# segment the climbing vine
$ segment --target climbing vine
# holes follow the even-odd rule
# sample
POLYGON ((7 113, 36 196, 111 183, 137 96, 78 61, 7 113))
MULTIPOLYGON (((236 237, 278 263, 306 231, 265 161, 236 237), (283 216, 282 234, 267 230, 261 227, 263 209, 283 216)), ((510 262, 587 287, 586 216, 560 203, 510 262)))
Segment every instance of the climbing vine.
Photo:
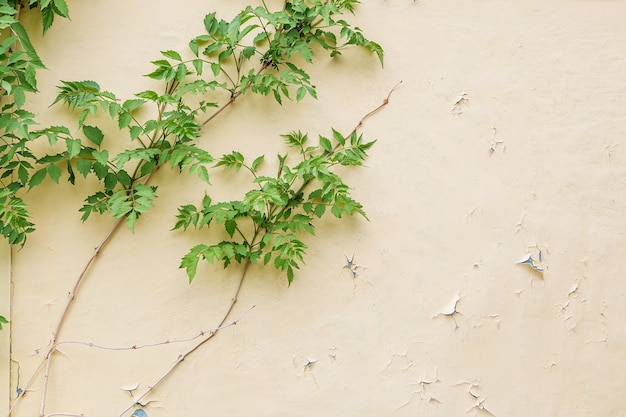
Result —
MULTIPOLYGON (((29 184, 32 171, 39 161, 30 149, 30 144, 35 138, 29 127, 36 125, 35 115, 26 109, 26 93, 38 92, 36 74, 45 67, 32 44, 29 35, 18 19, 22 8, 37 9, 41 14, 44 33, 50 28, 56 15, 66 18, 70 15, 65 0, 24 1, 18 0, 0 0, 0 234, 12 245, 24 245, 28 233, 34 232, 34 225, 31 221, 27 205, 19 194, 29 184)), ((8 321, 4 316, 0 316, 0 330, 8 321)))
MULTIPOLYGON (((91 80, 61 81, 54 104, 63 104, 76 115, 78 129, 58 125, 33 130, 34 115, 23 109, 26 103, 24 92, 37 92, 35 72, 44 67, 18 18, 21 1, 0 0, 0 9, 7 14, 0 19, 0 29, 9 31, 0 48, 2 98, 6 99, 0 115, 0 180, 0 217, 3 235, 12 245, 24 245, 28 234, 35 230, 21 193, 45 183, 47 177, 57 184, 63 176, 73 185, 82 178, 95 177, 99 186, 86 196, 81 211, 83 222, 95 215, 107 214, 119 220, 83 267, 54 330, 39 370, 44 369, 40 416, 44 417, 50 366, 61 340, 62 327, 93 260, 111 240, 116 229, 123 223, 133 232, 137 221, 151 210, 158 195, 158 185, 151 183, 155 172, 164 167, 194 175, 208 185, 213 168, 246 173, 251 189, 235 201, 215 201, 208 195, 198 196, 199 203, 181 202, 172 229, 220 229, 228 239, 213 241, 214 233, 207 234, 207 242, 191 247, 179 264, 193 281, 200 261, 221 262, 225 268, 237 263, 244 265, 236 294, 218 326, 178 359, 182 360, 212 338, 227 323, 250 263, 270 264, 284 273, 290 285, 305 259, 306 245, 301 236, 315 233, 314 222, 323 216, 366 215, 363 206, 351 197, 349 187, 334 167, 362 165, 375 141, 366 141, 356 128, 344 134, 334 129, 312 140, 306 132, 294 131, 282 135, 286 151, 275 156, 279 169, 270 173, 265 166, 265 154, 248 161, 237 148, 223 156, 213 156, 202 128, 242 96, 253 94, 269 96, 281 105, 285 100, 301 101, 307 96, 317 98, 316 87, 306 69, 322 51, 333 57, 341 54, 346 47, 355 46, 369 50, 383 63, 383 49, 342 17, 355 12, 356 0, 288 0, 280 10, 271 10, 265 5, 245 8, 229 21, 209 12, 204 18, 204 32, 190 39, 186 51, 163 50, 147 77, 162 83, 160 89, 140 91, 125 100, 91 80), (119 153, 120 136, 108 137, 95 116, 102 112, 114 120, 125 138, 124 150, 119 153), (29 149, 30 142, 43 139, 56 151, 38 157, 29 149)), ((27 6, 40 8, 44 33, 52 25, 54 16, 70 16, 64 0, 31 1, 27 6)), ((141 398, 163 381, 178 366, 177 361, 141 398)), ((25 386, 17 388, 22 394, 35 379, 35 374, 25 386)), ((12 410, 22 399, 21 393, 12 405, 12 410)), ((387 104, 388 97, 377 110, 387 104)))

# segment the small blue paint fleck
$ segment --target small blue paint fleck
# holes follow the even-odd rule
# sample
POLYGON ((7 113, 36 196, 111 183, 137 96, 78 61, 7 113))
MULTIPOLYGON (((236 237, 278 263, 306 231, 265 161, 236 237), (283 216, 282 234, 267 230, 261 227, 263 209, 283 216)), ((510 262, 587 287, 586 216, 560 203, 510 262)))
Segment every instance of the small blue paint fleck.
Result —
POLYGON ((146 412, 142 409, 135 409, 131 416, 138 417, 148 417, 146 412))

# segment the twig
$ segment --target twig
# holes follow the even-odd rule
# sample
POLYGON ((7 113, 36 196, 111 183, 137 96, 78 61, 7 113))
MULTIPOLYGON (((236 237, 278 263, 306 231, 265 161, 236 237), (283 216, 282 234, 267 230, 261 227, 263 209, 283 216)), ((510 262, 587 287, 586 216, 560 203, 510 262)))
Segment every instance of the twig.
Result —
MULTIPOLYGON (((245 277, 251 261, 247 258, 238 285, 227 310, 217 327, 212 331, 207 336, 187 351, 179 356, 171 367, 138 397, 134 399, 133 403, 126 407, 123 411, 119 413, 118 417, 121 417, 156 388, 188 357, 216 335, 228 318, 236 303, 245 277)), ((237 324, 236 320, 233 324, 237 324)))
MULTIPOLYGON (((49 377, 50 362, 52 361, 53 352, 56 350, 58 336, 61 330, 66 318, 75 298, 79 288, 89 269, 100 253, 110 241, 115 233, 120 227, 126 218, 124 215, 116 222, 109 232, 95 249, 92 255, 85 265, 69 294, 69 298, 61 315, 54 330, 48 345, 49 347, 47 353, 44 358, 43 362, 47 361, 46 368, 44 375, 44 386, 42 392, 42 396, 40 413, 40 417, 44 417, 45 411, 46 393, 47 384, 49 377)), ((144 185, 147 184, 159 167, 157 166, 153 171, 149 173, 143 183, 144 185)), ((16 402, 22 397, 18 397, 16 402)))
POLYGON ((368 113, 364 116, 362 118, 354 128, 353 131, 354 132, 359 128, 360 128, 366 119, 367 119, 376 113, 384 107, 389 103, 389 100, 393 92, 399 87, 402 82, 403 81, 400 81, 391 89, 386 97, 383 101, 379 106, 368 113))
POLYGON ((112 237, 124 220, 122 217, 113 227, 105 237, 95 249, 93 254, 85 265, 75 284, 70 293, 70 296, 61 316, 53 332, 53 335, 48 344, 49 348, 46 354, 22 389, 22 393, 18 395, 8 411, 7 417, 11 414, 30 387, 44 364, 46 364, 44 376, 44 385, 41 402, 42 406, 40 410, 40 417, 44 416, 46 392, 49 375, 50 364, 52 355, 57 346, 56 339, 61 329, 66 317, 78 291, 80 285, 91 265, 112 237))
POLYGON ((215 112, 202 123, 202 127, 208 123, 216 117, 229 106, 241 95, 241 92, 236 92, 238 93, 233 94, 230 99, 215 112))
POLYGON ((254 308, 254 305, 247 310, 238 318, 231 322, 218 327, 207 330, 201 330, 200 333, 195 336, 187 338, 162 341, 163 342, 148 343, 140 345, 136 345, 119 347, 114 347, 99 345, 91 342, 77 341, 62 341, 57 343, 56 347, 66 344, 83 345, 92 348, 113 351, 124 351, 144 349, 145 348, 161 346, 171 344, 183 343, 192 341, 211 333, 214 333, 220 330, 236 325, 248 312, 254 308))
POLYGON ((45 369, 43 385, 41 402, 40 407, 40 416, 44 417, 45 405, 46 395, 49 378, 49 371, 51 363, 51 362, 50 358, 55 349, 51 349, 48 353, 47 357, 45 358, 46 360, 46 369, 45 369))
POLYGON ((6 416, 9 417, 21 398, 25 396, 33 382, 36 377, 43 366, 46 362, 45 358, 44 360, 40 361, 40 362, 31 376, 24 386, 25 387, 21 389, 21 393, 18 394, 15 400, 9 409, 6 416))
MULTIPOLYGON (((234 102, 238 97, 242 95, 241 89, 240 91, 234 92, 231 96, 231 98, 214 113, 203 122, 202 121, 202 126, 204 126, 211 121, 216 117, 234 102)), ((257 76, 269 67, 269 63, 264 63, 258 70, 256 73, 257 76)))

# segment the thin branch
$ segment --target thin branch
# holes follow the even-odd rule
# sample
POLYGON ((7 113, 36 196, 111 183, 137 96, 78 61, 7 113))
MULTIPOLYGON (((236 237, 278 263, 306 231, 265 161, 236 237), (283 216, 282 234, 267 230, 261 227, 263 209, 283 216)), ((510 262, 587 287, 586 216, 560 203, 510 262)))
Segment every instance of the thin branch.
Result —
POLYGON ((59 412, 55 412, 53 413, 49 413, 42 417, 53 417, 58 416, 77 417, 91 417, 89 416, 81 413, 79 414, 75 413, 59 412))
MULTIPOLYGON (((122 216, 116 223, 106 236, 94 250, 94 252, 85 265, 69 294, 69 298, 61 315, 53 331, 53 335, 48 344, 49 348, 41 363, 25 387, 24 392, 33 381, 36 374, 43 364, 46 364, 44 375, 44 383, 42 393, 40 413, 40 417, 43 417, 45 413, 45 406, 47 391, 47 386, 49 378, 49 372, 52 360, 52 355, 56 348, 58 335, 61 330, 78 291, 79 287, 87 273, 88 270, 99 254, 111 239, 114 234, 119 228, 125 219, 122 216)), ((23 396, 19 396, 9 411, 9 415, 12 410, 23 396)))
POLYGON ((6 416, 9 417, 14 409, 18 404, 20 399, 25 396, 36 377, 39 373, 41 369, 46 362, 44 358, 38 365, 33 373, 30 378, 24 386, 24 388, 16 387, 21 389, 21 392, 19 392, 15 400, 9 409, 6 416))
MULTIPOLYGON (((52 337, 48 344, 49 348, 44 358, 37 367, 35 372, 29 380, 23 391, 24 393, 30 387, 42 366, 46 363, 46 370, 44 374, 44 383, 47 384, 49 376, 50 363, 52 359, 52 354, 55 350, 57 345, 57 338, 62 328, 69 311, 77 294, 78 290, 90 267, 100 253, 109 242, 126 218, 122 216, 115 224, 106 236, 94 250, 93 254, 85 265, 73 287, 69 294, 69 298, 58 322, 54 329, 52 337)), ((242 93, 237 91, 219 110, 202 123, 203 126, 212 120, 236 100, 242 93)), ((40 417, 44 417, 45 413, 46 391, 44 388, 42 395, 40 417)), ((11 412, 18 404, 23 395, 19 395, 9 410, 8 416, 10 416, 11 412)), ((234 305, 234 302, 222 321, 218 327, 223 325, 234 305)), ((143 184, 148 184, 151 177, 156 171, 155 168, 147 177, 143 184)), ((198 344, 198 347, 217 333, 217 330, 211 332, 209 337, 198 344)), ((166 94, 169 94, 173 90, 174 84, 166 86, 166 94)), ((266 63, 259 69, 259 73, 268 67, 266 63)), ((164 102, 159 109, 160 116, 164 108, 165 104, 164 102)), ((156 137, 156 132, 152 140, 151 147, 156 137)), ((247 270, 247 264, 245 270, 247 270)))
POLYGON ((49 344, 52 348, 56 343, 56 339, 63 325, 70 308, 72 305, 78 291, 80 285, 90 267, 100 253, 111 239, 114 234, 119 228, 126 218, 122 217, 115 224, 106 236, 94 250, 94 252, 83 268, 69 295, 69 299, 53 332, 53 336, 49 344))
POLYGON ((202 123, 202 127, 208 123, 216 117, 234 102, 241 94, 241 92, 235 92, 231 97, 231 98, 214 113, 209 117, 202 123))
POLYGON ((364 121, 376 113, 384 107, 389 103, 389 100, 393 92, 399 87, 402 82, 403 81, 400 81, 390 90, 387 96, 380 105, 368 113, 360 120, 351 133, 355 132, 355 131, 361 127, 364 121))
POLYGON ((44 417, 45 409, 45 403, 48 384, 49 378, 49 371, 51 363, 51 362, 50 358, 54 351, 54 350, 51 349, 48 353, 47 358, 46 367, 44 375, 43 387, 42 391, 42 395, 40 407, 40 416, 44 417))
POLYGON ((145 348, 161 346, 171 344, 183 343, 192 341, 211 333, 214 333, 220 330, 236 325, 248 312, 254 308, 254 305, 247 310, 238 318, 231 322, 218 327, 206 330, 201 330, 200 333, 192 337, 180 339, 168 340, 160 342, 149 343, 138 345, 115 347, 100 345, 91 342, 77 341, 66 341, 58 342, 56 346, 65 345, 65 344, 82 345, 92 348, 113 351, 126 351, 143 349, 145 348))
MULTIPOLYGON (((78 291, 79 287, 87 273, 90 267, 100 253, 110 241, 113 236, 125 220, 126 216, 119 219, 100 243, 94 250, 94 252, 83 268, 69 295, 69 299, 56 326, 52 337, 49 342, 49 348, 47 353, 42 362, 48 362, 46 365, 46 370, 44 374, 44 388, 42 394, 40 417, 44 417, 46 394, 46 386, 49 376, 49 370, 53 352, 56 350, 57 342, 57 338, 60 332, 78 291)), ((148 183, 152 176, 158 170, 158 167, 150 173, 144 181, 144 185, 148 183)), ((16 402, 22 397, 18 397, 16 402)), ((34 376, 30 379, 33 380, 34 376)))
MULTIPOLYGON (((223 317, 215 330, 210 332, 207 337, 206 337, 184 353, 179 356, 171 367, 138 397, 134 399, 133 403, 126 407, 123 411, 119 413, 118 417, 121 417, 161 384, 168 376, 172 374, 185 359, 214 337, 222 327, 228 318, 236 303, 245 277, 251 262, 250 259, 246 259, 239 283, 229 306, 223 317)), ((238 323, 235 320, 233 324, 238 323)))
MULTIPOLYGON (((395 90, 403 82, 401 81, 390 90, 388 94, 380 105, 363 116, 351 132, 350 135, 355 132, 363 125, 364 121, 376 113, 388 104, 392 94, 395 90)), ((295 195, 302 193, 305 189, 311 182, 314 179, 312 178, 303 182, 295 193, 295 195)), ((279 206, 274 206, 270 212, 268 217, 274 216, 279 206)), ((288 208, 285 206, 280 208, 279 212, 275 215, 278 217, 288 208)), ((335 152, 342 145, 338 144, 332 150, 331 154, 335 152)), ((296 177, 294 175, 294 182, 296 177)))
MULTIPOLYGON (((232 92, 231 98, 214 113, 203 122, 202 121, 202 126, 204 126, 216 117, 234 102, 238 97, 242 95, 242 91, 232 92)), ((256 74, 259 74, 269 67, 269 63, 264 63, 259 69, 256 74)))

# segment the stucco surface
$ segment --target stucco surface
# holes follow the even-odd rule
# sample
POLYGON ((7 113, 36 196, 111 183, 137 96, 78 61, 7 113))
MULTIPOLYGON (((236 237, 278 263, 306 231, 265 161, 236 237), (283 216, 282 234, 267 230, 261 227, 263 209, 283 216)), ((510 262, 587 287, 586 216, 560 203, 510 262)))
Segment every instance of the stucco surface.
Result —
MULTIPOLYGON (((366 51, 348 50, 334 61, 319 55, 310 71, 320 99, 278 105, 269 97, 242 97, 207 128, 201 144, 216 155, 239 147, 249 157, 283 151, 279 135, 295 129, 328 135, 331 127, 347 133, 401 81, 385 108, 365 122, 361 130, 367 138, 378 139, 365 168, 344 171, 355 198, 363 203, 370 218, 318 221, 306 263, 291 286, 273 270, 253 267, 245 282, 233 317, 245 316, 194 354, 149 397, 148 416, 546 416, 625 416, 626 359, 624 255, 626 251, 626 147, 623 143, 626 120, 626 3, 614 1, 387 1, 365 1, 351 20, 387 51, 384 70, 366 51), (543 274, 520 262, 529 254, 537 261, 541 251, 543 274), (355 279, 345 267, 345 253, 361 266, 355 279)), ((187 338, 216 325, 230 302, 240 271, 205 265, 190 286, 178 260, 202 235, 171 232, 178 204, 198 202, 205 190, 216 197, 233 197, 246 190, 243 180, 214 172, 215 184, 231 179, 226 188, 204 186, 193 178, 162 170, 155 176, 159 197, 154 211, 139 221, 134 234, 121 229, 91 268, 60 339, 120 347, 187 338)), ((48 35, 32 39, 49 69, 39 75, 41 91, 31 102, 42 124, 73 124, 73 117, 60 106, 49 108, 60 80, 92 79, 123 98, 156 85, 144 76, 162 49, 184 50, 190 38, 202 32, 202 17, 211 10, 228 19, 246 5, 245 1, 132 1, 106 2, 69 1, 72 21, 58 21, 48 35)), ((77 275, 115 221, 104 216, 81 223, 78 209, 94 184, 82 181, 76 188, 64 184, 35 189, 27 195, 39 228, 13 257, 12 392, 35 371, 77 275)), ((190 344, 173 344, 131 351, 110 351, 78 345, 62 345, 51 370, 46 411, 95 416, 118 415, 133 399, 122 387, 139 385, 138 392, 152 384, 190 344)), ((17 417, 38 414, 42 383, 39 379, 14 413, 17 417)))

